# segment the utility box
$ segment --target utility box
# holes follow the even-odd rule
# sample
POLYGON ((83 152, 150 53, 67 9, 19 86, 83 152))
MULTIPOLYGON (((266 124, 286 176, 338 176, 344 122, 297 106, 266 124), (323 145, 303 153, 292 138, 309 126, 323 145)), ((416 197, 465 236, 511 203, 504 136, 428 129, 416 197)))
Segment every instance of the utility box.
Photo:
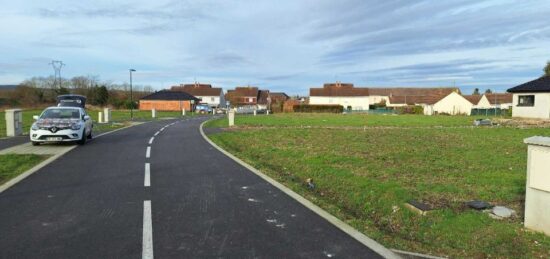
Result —
POLYGON ((528 144, 527 174, 525 204, 525 218, 524 223, 525 227, 550 236, 550 165, 548 161, 550 161, 550 137, 542 137, 536 136, 525 139, 524 143, 528 144))
POLYGON ((5 110, 6 130, 6 135, 9 137, 18 136, 23 134, 23 125, 22 110, 20 109, 8 109, 10 110, 5 110))
POLYGON ((228 112, 228 117, 229 127, 234 126, 235 122, 235 111, 232 109, 231 108, 228 112))
POLYGON ((104 121, 105 123, 109 123, 111 120, 111 109, 109 108, 104 108, 104 121))

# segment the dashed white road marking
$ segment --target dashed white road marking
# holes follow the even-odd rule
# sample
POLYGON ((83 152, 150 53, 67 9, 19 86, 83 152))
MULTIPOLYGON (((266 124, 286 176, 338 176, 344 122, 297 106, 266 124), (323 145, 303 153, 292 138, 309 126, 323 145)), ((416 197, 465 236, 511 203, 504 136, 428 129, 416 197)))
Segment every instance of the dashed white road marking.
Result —
POLYGON ((144 186, 146 187, 150 187, 150 163, 145 163, 145 173, 144 186))
POLYGON ((146 200, 144 201, 143 224, 143 237, 142 254, 142 258, 145 259, 153 259, 153 246, 152 223, 152 217, 151 202, 150 200, 146 200))
POLYGON ((146 158, 150 158, 151 148, 152 147, 148 146, 146 152, 146 158))
POLYGON ((151 137, 151 138, 148 143, 150 146, 153 142, 155 137, 151 137))
POLYGON ((161 132, 158 131, 153 135, 156 136, 161 132))

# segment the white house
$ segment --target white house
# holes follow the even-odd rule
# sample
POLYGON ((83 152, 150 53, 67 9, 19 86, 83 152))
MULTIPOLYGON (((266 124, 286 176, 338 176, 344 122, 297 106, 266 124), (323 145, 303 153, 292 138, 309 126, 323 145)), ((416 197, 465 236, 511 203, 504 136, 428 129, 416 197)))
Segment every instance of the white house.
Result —
POLYGON ((481 98, 477 104, 475 108, 484 109, 508 109, 512 107, 513 95, 509 93, 497 93, 493 94, 484 94, 481 98))
POLYGON ((209 84, 201 84, 197 82, 193 84, 187 84, 178 86, 174 86, 170 89, 173 91, 180 91, 185 92, 194 96, 201 99, 201 103, 207 104, 211 107, 226 107, 226 103, 224 95, 222 88, 214 88, 209 84))
POLYGON ((512 107, 512 116, 515 117, 531 118, 550 119, 550 76, 545 76, 538 79, 514 87, 507 90, 508 92, 513 94, 512 107))
POLYGON ((351 110, 360 111, 369 109, 369 93, 367 88, 356 88, 351 84, 337 82, 333 84, 324 84, 323 88, 310 88, 310 95, 309 104, 320 105, 342 105, 347 110, 351 110))

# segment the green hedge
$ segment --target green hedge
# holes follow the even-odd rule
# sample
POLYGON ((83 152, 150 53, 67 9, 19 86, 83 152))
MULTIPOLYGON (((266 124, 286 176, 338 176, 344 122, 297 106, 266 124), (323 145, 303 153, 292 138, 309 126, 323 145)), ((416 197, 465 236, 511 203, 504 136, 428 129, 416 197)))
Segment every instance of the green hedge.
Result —
POLYGON ((293 110, 294 112, 313 113, 342 113, 344 109, 344 107, 340 105, 315 105, 303 104, 299 104, 297 105, 293 105, 293 110))

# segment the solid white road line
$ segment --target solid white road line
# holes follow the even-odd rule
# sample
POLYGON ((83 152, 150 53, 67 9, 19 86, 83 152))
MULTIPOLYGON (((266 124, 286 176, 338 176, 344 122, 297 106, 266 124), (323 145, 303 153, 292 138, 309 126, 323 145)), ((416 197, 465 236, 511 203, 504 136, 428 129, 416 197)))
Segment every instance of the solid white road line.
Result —
POLYGON ((144 202, 143 225, 143 237, 142 254, 142 258, 145 259, 153 259, 153 246, 152 223, 152 218, 151 201, 149 200, 145 200, 144 202))
POLYGON ((146 152, 146 158, 150 158, 151 148, 152 147, 148 146, 146 152))
POLYGON ((151 137, 151 138, 148 143, 150 146, 153 142, 155 137, 151 137))
POLYGON ((144 186, 146 187, 150 187, 150 163, 145 163, 145 173, 144 186))

